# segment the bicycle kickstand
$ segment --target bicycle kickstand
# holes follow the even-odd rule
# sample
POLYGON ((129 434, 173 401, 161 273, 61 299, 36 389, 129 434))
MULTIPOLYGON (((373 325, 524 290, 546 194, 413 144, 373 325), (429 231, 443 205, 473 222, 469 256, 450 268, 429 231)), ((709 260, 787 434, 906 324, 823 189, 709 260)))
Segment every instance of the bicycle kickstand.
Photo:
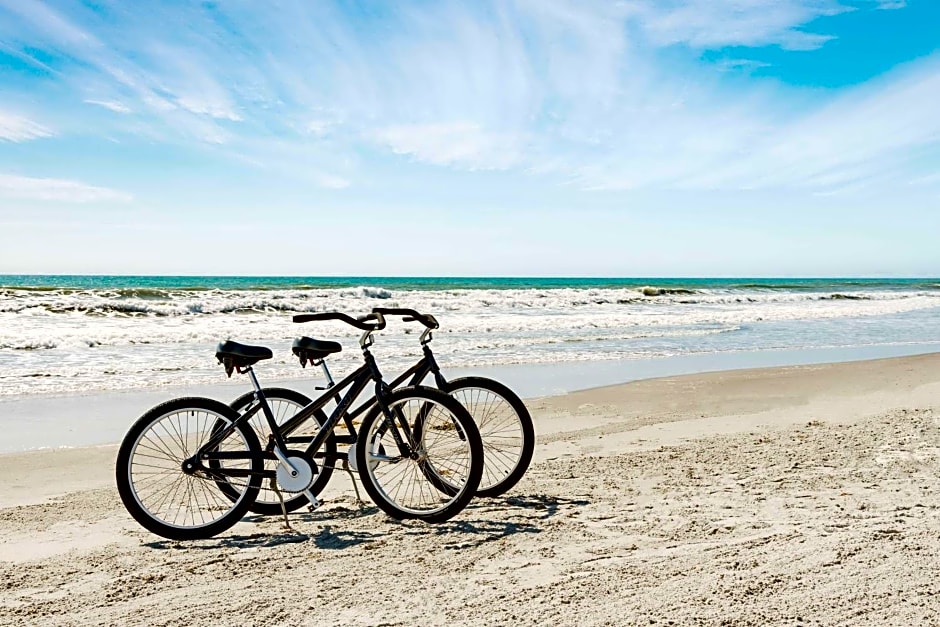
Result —
POLYGON ((356 500, 357 504, 360 508, 364 506, 364 503, 361 498, 356 481, 351 469, 347 460, 343 460, 342 465, 344 470, 349 474, 356 496, 356 500))
POLYGON ((280 504, 284 520, 284 523, 287 530, 293 531, 288 518, 286 508, 282 494, 280 490, 278 489, 276 479, 271 476, 269 485, 271 490, 275 492, 278 497, 280 504))

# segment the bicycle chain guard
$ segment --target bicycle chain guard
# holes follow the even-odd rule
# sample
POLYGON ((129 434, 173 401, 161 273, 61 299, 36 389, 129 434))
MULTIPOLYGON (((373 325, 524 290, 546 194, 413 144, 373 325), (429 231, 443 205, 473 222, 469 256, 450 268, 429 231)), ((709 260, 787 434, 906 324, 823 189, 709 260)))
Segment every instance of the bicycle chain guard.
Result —
POLYGON ((292 476, 288 467, 283 464, 279 463, 276 470, 276 482, 282 491, 292 493, 298 493, 303 492, 311 487, 317 475, 318 471, 315 461, 305 452, 293 450, 287 450, 287 458, 297 470, 297 476, 292 476))

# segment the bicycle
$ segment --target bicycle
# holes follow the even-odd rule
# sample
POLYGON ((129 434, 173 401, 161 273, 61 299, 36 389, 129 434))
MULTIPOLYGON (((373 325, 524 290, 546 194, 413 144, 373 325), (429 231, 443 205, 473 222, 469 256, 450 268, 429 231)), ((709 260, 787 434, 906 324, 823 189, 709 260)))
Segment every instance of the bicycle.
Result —
MULTIPOLYGON (((273 357, 269 348, 228 341, 220 343, 215 354, 228 373, 248 374, 258 403, 250 412, 239 413, 223 403, 209 398, 189 397, 167 401, 148 411, 131 426, 119 449, 115 470, 118 489, 123 505, 137 522, 157 535, 176 540, 208 538, 230 528, 252 507, 265 478, 275 493, 299 494, 314 508, 320 504, 312 490, 320 474, 315 458, 341 419, 369 383, 375 382, 374 397, 360 427, 360 437, 354 452, 360 480, 377 506, 393 518, 443 522, 460 512, 472 498, 483 472, 483 445, 478 431, 466 409, 441 391, 419 385, 393 389, 385 383, 370 350, 373 332, 386 326, 382 314, 371 314, 358 320, 337 312, 296 315, 294 321, 340 320, 364 331, 359 342, 365 363, 336 386, 306 406, 284 425, 278 425, 252 367, 259 361, 273 357), (340 401, 304 450, 289 449, 284 435, 335 399, 340 401), (249 421, 260 409, 270 433, 264 451, 249 421), (434 476, 448 478, 447 490, 440 490, 434 476)), ((339 344, 322 342, 313 352, 329 355, 339 344)))
MULTIPOLYGON (((465 377, 449 380, 444 377, 430 348, 433 330, 440 328, 437 320, 431 315, 404 308, 373 308, 373 314, 403 316, 406 322, 417 321, 426 327, 419 339, 424 355, 420 360, 395 379, 389 386, 394 390, 410 379, 409 385, 420 385, 430 374, 438 388, 461 402, 470 413, 481 434, 484 448, 484 472, 475 496, 494 497, 503 494, 517 484, 529 466, 533 455, 535 439, 532 419, 522 400, 509 388, 500 382, 482 377, 465 377)), ((327 383, 324 389, 331 390, 335 384, 324 358, 342 349, 338 344, 302 337, 294 341, 293 350, 305 367, 308 362, 321 368, 327 383)), ((294 417, 283 424, 282 430, 292 433, 298 432, 304 423, 296 419, 297 411, 311 402, 303 393, 284 388, 264 389, 266 398, 277 404, 279 414, 294 417)), ((335 444, 350 444, 349 454, 344 455, 333 450, 322 453, 323 461, 331 473, 339 461, 347 469, 355 466, 353 452, 357 436, 353 420, 369 408, 371 400, 345 416, 346 435, 334 435, 335 444)), ((252 508, 253 513, 275 515, 282 511, 280 502, 273 493, 259 495, 252 508)), ((254 399, 253 393, 247 393, 234 400, 230 405, 239 412, 250 410, 254 399)), ((306 423, 315 432, 302 436, 288 437, 288 441, 306 442, 321 428, 326 418, 315 415, 316 424, 306 423)), ((287 511, 294 511, 306 503, 305 495, 298 495, 284 502, 287 511)), ((437 479, 431 476, 430 481, 437 481, 439 489, 452 490, 445 478, 437 479)), ((314 493, 319 494, 325 487, 329 477, 316 484, 314 493)), ((264 437, 264 424, 255 423, 259 434, 264 437)))

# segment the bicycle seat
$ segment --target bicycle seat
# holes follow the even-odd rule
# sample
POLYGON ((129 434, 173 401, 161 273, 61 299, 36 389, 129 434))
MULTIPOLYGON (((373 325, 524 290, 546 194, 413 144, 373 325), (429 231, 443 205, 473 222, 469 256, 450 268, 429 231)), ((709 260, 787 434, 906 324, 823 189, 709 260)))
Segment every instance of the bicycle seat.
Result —
POLYGON ((312 362, 323 358, 330 354, 342 351, 342 345, 336 342, 319 340, 304 336, 294 340, 292 347, 293 353, 301 359, 302 366, 308 360, 312 362))
POLYGON ((226 361, 239 368, 245 368, 254 364, 261 360, 273 358, 273 354, 271 350, 265 347, 245 345, 231 340, 227 340, 218 344, 216 354, 217 359, 221 362, 226 363, 226 361))

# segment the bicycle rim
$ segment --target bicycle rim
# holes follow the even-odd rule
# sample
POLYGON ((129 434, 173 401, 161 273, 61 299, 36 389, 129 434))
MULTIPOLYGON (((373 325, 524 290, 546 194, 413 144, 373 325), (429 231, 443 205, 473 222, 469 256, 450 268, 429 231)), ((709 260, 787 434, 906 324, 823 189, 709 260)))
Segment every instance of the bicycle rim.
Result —
POLYGON ((522 458, 525 444, 525 436, 519 415, 507 399, 495 391, 478 387, 467 387, 451 391, 450 395, 460 402, 470 413, 480 432, 484 449, 484 468, 478 491, 491 489, 504 481, 514 473, 522 458))
MULTIPOLYGON (((232 423, 228 417, 204 408, 180 408, 158 416, 137 438, 132 446, 127 472, 132 495, 138 506, 149 516, 161 524, 174 529, 191 530, 211 526, 232 513, 250 493, 249 479, 245 477, 210 476, 204 473, 188 475, 182 471, 182 462, 196 453, 222 425, 232 423), (219 491, 220 482, 237 498, 228 498, 219 491)), ((239 429, 235 429, 214 450, 222 452, 250 452, 250 445, 239 429)), ((218 460, 218 470, 236 469, 251 470, 252 461, 245 460, 218 460)))
POLYGON ((372 484, 379 492, 382 499, 406 516, 426 517, 441 513, 457 499, 462 490, 455 494, 438 490, 429 478, 432 473, 447 478, 448 484, 463 488, 471 475, 473 464, 473 452, 468 438, 461 437, 460 420, 444 404, 425 398, 407 397, 392 401, 389 407, 399 424, 407 424, 413 435, 418 459, 399 456, 398 447, 390 429, 385 428, 383 417, 379 416, 370 424, 362 445, 366 447, 367 471, 372 484))

